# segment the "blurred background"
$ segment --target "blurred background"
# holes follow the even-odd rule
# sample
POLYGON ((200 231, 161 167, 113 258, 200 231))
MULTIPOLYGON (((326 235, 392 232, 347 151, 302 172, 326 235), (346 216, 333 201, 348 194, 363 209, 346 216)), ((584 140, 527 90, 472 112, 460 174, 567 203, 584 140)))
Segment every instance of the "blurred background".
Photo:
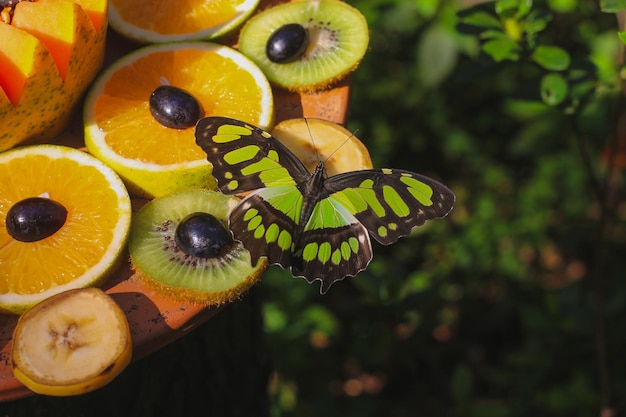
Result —
POLYGON ((75 415, 340 416, 345 417, 464 416, 497 417, 530 416, 613 416, 626 409, 626 332, 626 205, 624 199, 625 144, 622 135, 621 43, 618 22, 620 1, 575 0, 471 2, 439 0, 350 0, 367 18, 371 31, 370 49, 354 76, 348 127, 369 147, 375 166, 409 169, 436 178, 453 189, 458 200, 449 218, 432 222, 389 248, 374 243, 374 258, 368 270, 334 285, 324 297, 317 287, 274 267, 248 295, 181 340, 134 364, 107 388, 75 399, 33 398, 3 405, 7 415, 75 415))

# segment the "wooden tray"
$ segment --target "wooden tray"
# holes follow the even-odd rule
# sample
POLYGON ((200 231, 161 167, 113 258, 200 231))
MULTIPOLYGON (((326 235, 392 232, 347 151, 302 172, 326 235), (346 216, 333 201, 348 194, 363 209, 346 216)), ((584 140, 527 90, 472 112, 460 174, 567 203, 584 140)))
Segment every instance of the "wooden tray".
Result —
MULTIPOLYGON (((126 313, 131 329, 134 352, 133 360, 140 359, 179 338, 217 313, 220 308, 209 308, 192 304, 184 304, 161 296, 143 285, 133 274, 128 263, 125 263, 104 288, 119 304, 126 313)), ((276 123, 286 119, 305 116, 321 118, 344 124, 346 119, 349 95, 349 80, 346 80, 330 89, 317 94, 298 94, 279 89, 274 90, 276 123)), ((0 401, 9 401, 33 394, 12 376, 10 356, 12 335, 18 316, 0 314, 0 401)), ((110 30, 108 35, 105 66, 136 47, 110 30)), ((82 121, 78 113, 73 125, 54 142, 83 148, 82 121)), ((145 201, 133 197, 133 209, 138 209, 145 201)), ((262 1, 259 10, 278 1, 262 1)))

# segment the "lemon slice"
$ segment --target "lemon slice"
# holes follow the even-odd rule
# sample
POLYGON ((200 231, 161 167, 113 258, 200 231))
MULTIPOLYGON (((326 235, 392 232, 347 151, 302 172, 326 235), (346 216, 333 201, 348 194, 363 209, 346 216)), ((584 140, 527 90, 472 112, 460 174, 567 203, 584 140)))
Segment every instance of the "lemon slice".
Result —
POLYGON ((273 95, 269 82, 254 63, 232 48, 207 42, 191 42, 148 46, 140 49, 122 58, 108 68, 94 84, 88 94, 84 110, 85 140, 88 150, 109 165, 125 180, 132 194, 151 198, 190 188, 215 188, 215 182, 211 175, 212 167, 206 160, 206 154, 195 144, 194 127, 176 129, 163 126, 150 113, 149 97, 158 86, 169 84, 191 93, 201 103, 205 116, 216 115, 231 117, 267 128, 272 124, 274 115, 273 95))
POLYGON ((53 295, 70 289, 98 285, 115 270, 121 260, 130 227, 131 207, 129 195, 122 181, 113 171, 91 155, 73 148, 51 145, 37 145, 13 149, 0 154, 0 215, 0 311, 21 314, 35 304, 53 295), (48 236, 38 236, 28 228, 15 230, 17 225, 42 224, 31 207, 17 209, 25 200, 34 199, 57 203, 66 210, 66 216, 58 229, 48 236))
POLYGON ((158 43, 210 39, 216 38, 229 32, 237 27, 250 16, 259 4, 259 0, 194 0, 172 1, 146 0, 109 0, 109 20, 110 26, 122 35, 140 42, 149 43, 158 43))

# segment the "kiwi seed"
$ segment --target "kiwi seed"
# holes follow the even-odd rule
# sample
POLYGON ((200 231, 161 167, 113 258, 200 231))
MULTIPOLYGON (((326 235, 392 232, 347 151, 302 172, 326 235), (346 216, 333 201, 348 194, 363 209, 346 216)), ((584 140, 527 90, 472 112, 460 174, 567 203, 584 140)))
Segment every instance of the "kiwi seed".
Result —
POLYGON ((368 47, 369 35, 367 22, 363 15, 356 9, 342 1, 336 0, 315 0, 313 1, 296 1, 279 5, 268 9, 251 18, 242 29, 239 40, 239 50, 258 65, 270 81, 277 85, 292 91, 314 91, 322 89, 343 78, 358 66, 368 47), (281 31, 286 31, 285 27, 292 29, 299 26, 304 28, 307 36, 303 38, 302 33, 287 33, 292 40, 285 46, 277 44, 277 40, 281 40, 281 31))
MULTIPOLYGON (((227 228, 229 212, 239 201, 237 197, 229 196, 214 191, 193 189, 170 194, 150 201, 134 216, 129 237, 129 249, 132 265, 139 277, 158 292, 181 301, 209 305, 222 304, 233 300, 241 295, 258 280, 267 263, 264 259, 252 268, 249 253, 239 242, 234 242, 227 228), (190 219, 197 221, 198 217, 208 217, 213 218, 206 224, 187 226, 194 229, 192 233, 197 235, 208 229, 208 236, 195 240, 208 240, 208 250, 196 247, 192 250, 181 248, 177 242, 182 238, 176 236, 179 225, 190 219)), ((189 238, 183 238, 184 242, 190 242, 189 238)))

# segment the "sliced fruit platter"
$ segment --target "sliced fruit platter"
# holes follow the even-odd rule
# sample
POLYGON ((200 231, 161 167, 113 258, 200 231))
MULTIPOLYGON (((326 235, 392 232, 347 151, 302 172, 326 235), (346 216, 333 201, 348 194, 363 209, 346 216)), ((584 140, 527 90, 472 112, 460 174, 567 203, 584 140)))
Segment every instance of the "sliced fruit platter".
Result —
MULTIPOLYGON (((214 26, 202 29, 189 22, 190 34, 168 24, 180 21, 167 6, 176 3, 160 1, 164 8, 148 20, 144 7, 120 0, 41 0, 34 2, 0 1, 0 64, 13 70, 0 75, 0 214, 7 227, 0 232, 0 356, 0 402, 37 392, 52 395, 74 395, 99 387, 119 374, 130 360, 141 358, 176 339, 217 313, 227 303, 238 298, 257 280, 266 264, 251 265, 249 255, 224 228, 228 210, 239 198, 218 193, 206 155, 195 143, 193 126, 200 117, 214 115, 240 119, 270 131, 276 124, 276 136, 301 158, 324 154, 321 141, 317 151, 299 139, 319 130, 319 135, 349 137, 348 131, 335 132, 345 122, 350 84, 347 74, 355 68, 367 48, 368 36, 365 19, 339 0, 289 1, 225 1, 221 14, 231 14, 225 22, 204 16, 214 26), (235 268, 243 279, 224 278, 207 287, 194 288, 197 277, 189 273, 183 291, 161 276, 170 264, 186 265, 191 255, 178 251, 184 246, 203 259, 221 257, 216 263, 202 261, 205 269, 235 268), (51 42, 44 32, 49 9, 73 22, 51 42), (102 361, 88 366, 72 353, 76 344, 91 346, 102 361), (208 229, 221 244, 215 248, 196 247, 195 230, 208 229), (347 11, 348 19, 332 22, 320 12, 320 2, 329 5, 333 19, 347 11), (57 367, 60 356, 65 364, 59 377, 41 374, 57 367), (338 64, 329 65, 322 57, 343 50, 338 64), (135 22, 155 20, 161 15, 169 18, 146 29, 135 22), (172 251, 163 261, 155 259, 151 246, 161 252, 172 251), (306 125, 292 120, 304 117, 321 119, 306 125), (33 57, 11 61, 11 54, 23 56, 26 50, 33 57), (17 275, 30 277, 17 286, 11 284, 17 275), (91 265, 76 278, 72 271, 83 268, 82 261, 91 265), (172 110, 172 103, 187 109, 182 116, 172 110), (279 3, 291 4, 284 12, 276 12, 279 3), (100 332, 105 332, 108 347, 104 350, 100 332), (155 140, 151 145, 139 139, 148 135, 155 140), (246 47, 247 56, 238 51, 240 45, 246 47), (110 26, 116 31, 107 30, 107 5, 110 26), (192 232, 179 232, 185 226, 192 232)), ((338 153, 338 166, 328 162, 327 169, 336 172, 372 167, 366 148, 356 139, 338 153)))

